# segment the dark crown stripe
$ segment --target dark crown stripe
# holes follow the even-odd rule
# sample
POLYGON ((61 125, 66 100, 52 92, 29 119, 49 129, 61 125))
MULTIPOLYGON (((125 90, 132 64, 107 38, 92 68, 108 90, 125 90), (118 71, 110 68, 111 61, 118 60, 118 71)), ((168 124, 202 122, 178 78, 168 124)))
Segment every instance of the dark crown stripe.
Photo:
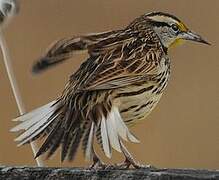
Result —
POLYGON ((163 26, 171 27, 168 23, 164 22, 152 21, 151 20, 151 25, 158 27, 165 27, 163 26))

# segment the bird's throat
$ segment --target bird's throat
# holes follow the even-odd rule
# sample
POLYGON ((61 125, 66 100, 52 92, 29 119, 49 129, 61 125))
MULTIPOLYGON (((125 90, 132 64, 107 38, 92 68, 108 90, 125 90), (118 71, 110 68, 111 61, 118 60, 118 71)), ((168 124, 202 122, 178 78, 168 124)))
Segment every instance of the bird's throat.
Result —
POLYGON ((177 46, 181 45, 186 41, 182 39, 177 39, 172 43, 170 44, 169 48, 175 48, 177 46))

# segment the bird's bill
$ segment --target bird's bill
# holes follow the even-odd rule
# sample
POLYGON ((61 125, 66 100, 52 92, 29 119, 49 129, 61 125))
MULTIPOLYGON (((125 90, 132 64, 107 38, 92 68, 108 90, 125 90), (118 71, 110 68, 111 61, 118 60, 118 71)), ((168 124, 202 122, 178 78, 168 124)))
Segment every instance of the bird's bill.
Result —
POLYGON ((182 33, 181 38, 185 40, 189 40, 197 42, 206 44, 210 45, 210 43, 205 40, 199 35, 194 32, 190 31, 182 33))

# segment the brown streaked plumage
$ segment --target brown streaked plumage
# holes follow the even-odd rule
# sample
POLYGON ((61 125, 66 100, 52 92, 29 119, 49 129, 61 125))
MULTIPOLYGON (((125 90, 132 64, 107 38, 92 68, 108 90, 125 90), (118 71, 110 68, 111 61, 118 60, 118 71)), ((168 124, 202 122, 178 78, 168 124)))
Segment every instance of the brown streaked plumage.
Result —
POLYGON ((123 140, 138 143, 138 139, 130 132, 127 126, 145 118, 152 110, 156 105, 161 97, 169 79, 170 71, 170 61, 167 55, 168 48, 177 42, 183 39, 191 40, 206 43, 199 35, 193 33, 176 17, 166 13, 157 12, 146 14, 138 18, 125 28, 120 30, 63 39, 53 44, 42 58, 33 66, 33 72, 38 73, 52 66, 68 59, 77 51, 88 51, 89 57, 70 78, 62 94, 58 99, 27 114, 16 119, 23 122, 21 124, 12 129, 12 131, 18 131, 22 129, 26 131, 15 140, 20 141, 20 145, 30 142, 38 138, 47 136, 45 141, 37 153, 36 157, 46 152, 49 158, 61 145, 61 160, 72 160, 81 141, 86 159, 93 159, 95 166, 101 162, 94 150, 93 146, 95 134, 98 142, 101 146, 106 156, 110 158, 111 154, 112 148, 124 154, 126 160, 123 165, 128 166, 131 164, 135 167, 139 167, 123 144, 123 140))

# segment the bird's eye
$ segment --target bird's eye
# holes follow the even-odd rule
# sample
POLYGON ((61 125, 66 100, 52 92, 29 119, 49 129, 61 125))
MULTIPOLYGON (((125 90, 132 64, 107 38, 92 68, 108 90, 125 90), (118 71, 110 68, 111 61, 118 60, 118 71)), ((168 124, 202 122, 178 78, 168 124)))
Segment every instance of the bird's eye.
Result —
POLYGON ((175 24, 172 24, 171 28, 176 32, 178 32, 179 31, 179 27, 175 24))

